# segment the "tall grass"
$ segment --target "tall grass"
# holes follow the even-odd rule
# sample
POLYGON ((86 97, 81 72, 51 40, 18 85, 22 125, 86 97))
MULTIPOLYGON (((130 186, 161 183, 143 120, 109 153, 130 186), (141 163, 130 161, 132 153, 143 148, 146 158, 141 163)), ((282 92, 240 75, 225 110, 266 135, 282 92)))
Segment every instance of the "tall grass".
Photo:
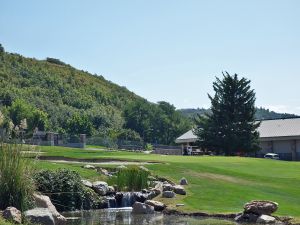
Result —
POLYGON ((148 178, 150 174, 150 172, 142 169, 136 166, 132 166, 132 167, 125 168, 118 171, 116 177, 110 178, 112 179, 108 182, 117 185, 118 189, 121 191, 139 191, 145 188, 148 188, 148 178))
POLYGON ((25 210, 29 207, 31 203, 34 190, 34 182, 32 178, 33 170, 32 164, 32 160, 25 156, 23 152, 25 146, 17 144, 9 144, 1 143, 0 146, 0 209, 4 209, 9 206, 13 206, 21 210, 25 210))

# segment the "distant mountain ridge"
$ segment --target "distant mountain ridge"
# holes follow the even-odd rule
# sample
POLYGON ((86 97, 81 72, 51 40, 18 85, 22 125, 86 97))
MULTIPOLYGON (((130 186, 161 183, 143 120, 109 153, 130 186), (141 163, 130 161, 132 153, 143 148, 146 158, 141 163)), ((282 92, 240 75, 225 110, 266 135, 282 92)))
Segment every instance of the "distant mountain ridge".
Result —
MULTIPOLYGON (((299 117, 298 115, 286 113, 278 113, 261 107, 256 109, 256 119, 259 120, 282 119, 289 118, 295 118, 299 117)), ((209 109, 199 108, 196 109, 192 108, 188 108, 184 109, 179 109, 179 110, 185 117, 192 118, 199 114, 201 115, 207 113, 211 112, 210 111, 209 109)))

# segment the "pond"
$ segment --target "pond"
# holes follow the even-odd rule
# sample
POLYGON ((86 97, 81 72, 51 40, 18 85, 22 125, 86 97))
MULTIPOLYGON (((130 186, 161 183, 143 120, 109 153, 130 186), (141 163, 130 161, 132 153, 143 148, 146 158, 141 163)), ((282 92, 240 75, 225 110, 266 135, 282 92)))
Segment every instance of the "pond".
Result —
POLYGON ((152 215, 135 215, 131 214, 131 208, 122 208, 118 209, 110 209, 100 210, 86 211, 70 212, 62 214, 69 219, 67 225, 237 225, 234 222, 226 220, 213 219, 195 218, 179 216, 171 215, 164 215, 159 213, 152 215))

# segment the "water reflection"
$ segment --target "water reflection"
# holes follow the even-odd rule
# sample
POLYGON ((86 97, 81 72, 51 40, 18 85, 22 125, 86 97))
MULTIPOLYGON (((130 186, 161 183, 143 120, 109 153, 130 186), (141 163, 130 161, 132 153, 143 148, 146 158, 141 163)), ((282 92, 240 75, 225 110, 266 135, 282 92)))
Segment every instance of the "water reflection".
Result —
POLYGON ((84 211, 76 212, 64 213, 64 216, 69 217, 67 225, 236 225, 233 222, 224 220, 204 219, 200 219, 187 217, 171 216, 164 215, 159 213, 152 215, 131 215, 131 208, 122 208, 120 209, 112 209, 89 211, 84 211))

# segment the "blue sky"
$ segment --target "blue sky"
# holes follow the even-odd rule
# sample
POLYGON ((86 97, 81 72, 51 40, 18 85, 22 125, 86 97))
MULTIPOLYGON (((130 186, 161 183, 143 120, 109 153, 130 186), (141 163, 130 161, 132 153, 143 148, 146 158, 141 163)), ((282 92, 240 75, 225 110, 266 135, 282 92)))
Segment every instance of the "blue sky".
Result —
POLYGON ((31 0, 22 1, 12 0, 0 0, 0 41, 7 51, 41 59, 48 57, 55 57, 78 68, 98 74, 131 90, 153 102, 164 100, 170 102, 179 108, 206 107, 210 105, 207 94, 212 92, 212 83, 222 72, 237 73, 252 80, 252 86, 257 92, 257 106, 262 106, 281 112, 300 113, 300 1, 296 0, 225 0, 184 0, 113 0, 109 1, 91 0, 53 0, 49 1, 31 0))

